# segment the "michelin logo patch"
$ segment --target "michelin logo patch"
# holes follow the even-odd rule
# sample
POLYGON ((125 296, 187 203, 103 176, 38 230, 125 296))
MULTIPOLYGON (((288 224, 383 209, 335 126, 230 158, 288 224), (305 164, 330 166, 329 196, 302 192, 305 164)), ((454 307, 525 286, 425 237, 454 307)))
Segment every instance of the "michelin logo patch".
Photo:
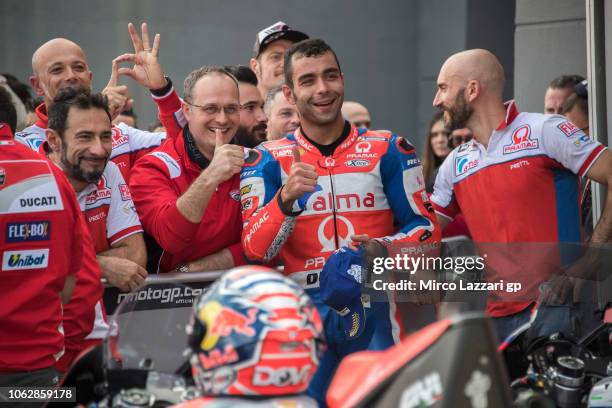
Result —
POLYGON ((45 248, 46 249, 32 250, 10 251, 4 251, 2 262, 2 271, 20 270, 41 269, 48 267, 49 249, 45 248))
POLYGON ((8 223, 6 227, 6 241, 10 243, 32 241, 45 241, 50 239, 50 221, 34 221, 32 222, 28 222, 8 223))

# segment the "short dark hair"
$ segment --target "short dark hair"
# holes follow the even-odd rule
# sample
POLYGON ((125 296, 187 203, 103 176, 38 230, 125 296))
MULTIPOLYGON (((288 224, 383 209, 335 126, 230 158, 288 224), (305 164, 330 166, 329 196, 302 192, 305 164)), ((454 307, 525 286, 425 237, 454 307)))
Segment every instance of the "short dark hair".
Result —
POLYGON ((582 97, 575 93, 572 93, 563 104, 561 114, 564 115, 575 107, 578 107, 582 111, 584 115, 588 118, 589 112, 588 101, 588 97, 582 97))
POLYGON ((294 55, 301 57, 307 57, 320 56, 327 52, 331 52, 335 59, 339 70, 341 71, 340 65, 337 56, 330 46, 321 39, 307 39, 294 44, 288 49, 284 56, 284 70, 285 82, 292 90, 294 85, 292 79, 293 68, 292 65, 292 59, 294 55))
POLYGON ((106 97, 100 93, 91 94, 89 90, 82 88, 66 88, 59 91, 48 110, 48 127, 58 133, 61 139, 63 139, 70 109, 72 107, 83 110, 100 109, 106 113, 110 121, 112 122, 111 114, 108 108, 108 102, 106 97))
POLYGON ((576 85, 584 80, 584 77, 576 74, 572 74, 570 75, 561 75, 553 79, 549 84, 548 88, 555 89, 563 89, 570 88, 573 90, 576 85))
POLYGON ((0 86, 0 122, 6 123, 14 134, 16 129, 17 117, 16 111, 9 93, 4 87, 0 86))
POLYGON ((258 82, 256 74, 249 67, 242 65, 229 65, 224 68, 234 76, 239 83, 245 83, 257 86, 258 82))

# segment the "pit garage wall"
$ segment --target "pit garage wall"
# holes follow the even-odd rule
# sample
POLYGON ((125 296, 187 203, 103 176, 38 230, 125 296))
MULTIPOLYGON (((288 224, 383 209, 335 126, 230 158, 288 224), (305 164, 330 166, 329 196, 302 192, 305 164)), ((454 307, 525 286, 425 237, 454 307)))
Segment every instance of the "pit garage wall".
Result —
POLYGON ((516 0, 516 28, 514 38, 514 94, 520 111, 542 112, 545 91, 549 82, 560 74, 578 74, 587 77, 586 22, 585 0, 516 0))

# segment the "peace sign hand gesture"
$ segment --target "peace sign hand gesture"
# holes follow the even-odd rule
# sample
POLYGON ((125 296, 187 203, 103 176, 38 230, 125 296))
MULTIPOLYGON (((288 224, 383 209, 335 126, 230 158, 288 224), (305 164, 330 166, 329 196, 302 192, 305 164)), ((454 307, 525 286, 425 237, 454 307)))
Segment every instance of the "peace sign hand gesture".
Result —
POLYGON ((129 76, 141 85, 152 90, 163 88, 167 83, 160 65, 158 58, 160 42, 160 34, 156 34, 151 48, 149 37, 147 23, 142 23, 141 29, 142 39, 138 34, 133 24, 129 22, 128 29, 134 48, 135 54, 124 54, 114 59, 114 63, 129 62, 134 64, 133 68, 123 67, 117 72, 121 75, 129 76))

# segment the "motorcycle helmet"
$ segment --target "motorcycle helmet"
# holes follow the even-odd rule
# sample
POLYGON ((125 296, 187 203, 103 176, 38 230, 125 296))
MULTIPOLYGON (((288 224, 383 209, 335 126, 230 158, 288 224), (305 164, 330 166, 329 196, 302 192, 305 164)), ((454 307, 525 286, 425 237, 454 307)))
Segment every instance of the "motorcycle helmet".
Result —
POLYGON ((191 362, 193 378, 204 395, 223 396, 269 396, 298 394, 305 391, 319 364, 319 360, 325 346, 322 322, 316 307, 298 284, 271 269, 259 266, 244 266, 232 269, 219 278, 209 289, 195 300, 191 321, 187 328, 189 345, 192 351, 191 362))

